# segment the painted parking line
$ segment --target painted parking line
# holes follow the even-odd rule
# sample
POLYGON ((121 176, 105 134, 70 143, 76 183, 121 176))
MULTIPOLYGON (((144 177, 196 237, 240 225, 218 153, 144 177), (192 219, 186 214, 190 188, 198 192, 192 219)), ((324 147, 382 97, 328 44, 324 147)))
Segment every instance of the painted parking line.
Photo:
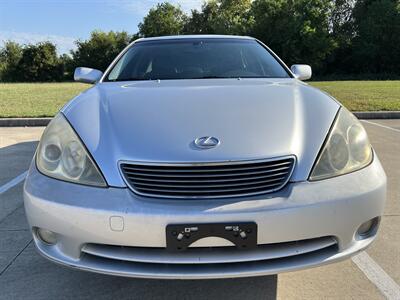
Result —
POLYGON ((380 291, 388 300, 396 300, 400 299, 400 286, 379 266, 365 251, 353 257, 352 260, 358 267, 366 276, 380 291))
POLYGON ((392 130, 398 132, 400 132, 400 130, 395 128, 390 127, 385 125, 373 122, 365 120, 360 120, 363 122, 377 126, 387 129, 392 130))
POLYGON ((0 186, 0 194, 4 193, 5 192, 11 188, 15 186, 24 180, 26 176, 28 171, 25 171, 25 172, 16 177, 2 186, 0 186))

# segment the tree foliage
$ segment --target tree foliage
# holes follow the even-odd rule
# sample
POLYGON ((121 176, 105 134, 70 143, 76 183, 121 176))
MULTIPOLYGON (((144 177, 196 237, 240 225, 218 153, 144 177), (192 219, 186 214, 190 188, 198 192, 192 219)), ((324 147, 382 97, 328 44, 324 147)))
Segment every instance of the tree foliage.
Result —
POLYGON ((356 35, 353 41, 353 51, 352 55, 353 61, 353 72, 358 68, 360 72, 380 73, 398 73, 400 66, 400 5, 399 1, 391 0, 381 0, 377 1, 367 0, 361 0, 356 2, 353 13, 354 20, 354 24, 356 35))
POLYGON ((321 68, 324 60, 333 50, 335 45, 334 41, 329 32, 329 13, 331 10, 331 2, 326 0, 294 0, 290 1, 280 0, 254 0, 252 7, 252 14, 254 17, 254 25, 252 31, 252 35, 263 41, 281 56, 284 61, 290 64, 295 63, 308 63, 312 62, 314 68, 321 68))
POLYGON ((108 32, 94 31, 88 40, 80 41, 79 39, 76 43, 77 47, 76 51, 72 51, 72 56, 73 62, 72 67, 85 66, 105 71, 108 66, 117 55, 129 44, 133 37, 126 32, 116 32, 112 31, 108 32))
POLYGON ((183 31, 186 34, 215 34, 217 31, 213 28, 213 24, 212 20, 216 17, 218 9, 218 3, 215 1, 208 1, 203 4, 201 11, 196 10, 192 10, 190 18, 188 18, 184 26, 183 31))
POLYGON ((22 55, 23 50, 22 46, 17 43, 10 41, 6 41, 4 47, 0 51, 0 81, 18 81, 18 74, 17 67, 22 55))
POLYGON ((204 2, 200 10, 192 10, 190 14, 183 12, 181 8, 168 2, 159 3, 149 11, 138 26, 139 31, 132 36, 126 32, 109 32, 93 31, 89 39, 76 41, 77 48, 71 54, 57 55, 55 45, 48 42, 31 45, 20 45, 8 40, 0 50, 0 81, 41 81, 72 80, 72 75, 75 67, 84 66, 98 69, 104 71, 118 53, 132 41, 140 37, 188 34, 225 34, 254 36, 269 46, 287 63, 306 63, 311 65, 318 75, 332 74, 336 77, 357 75, 358 79, 365 74, 388 74, 386 78, 399 74, 400 64, 400 0, 209 0, 204 2))
POLYGON ((63 77, 63 66, 58 56, 57 55, 56 46, 49 42, 44 42, 34 45, 28 45, 23 49, 22 56, 17 66, 19 73, 20 81, 28 82, 33 81, 60 81, 63 77))
POLYGON ((244 35, 248 33, 253 23, 254 19, 250 12, 252 0, 211 0, 204 4, 201 12, 194 10, 185 27, 185 31, 188 33, 208 33, 225 34, 244 35))
POLYGON ((33 45, 21 46, 13 42, 7 42, 4 48, 0 51, 1 81, 20 81, 24 82, 49 81, 61 81, 64 77, 64 68, 63 61, 58 57, 55 45, 50 42, 43 42, 33 45))
POLYGON ((179 6, 175 6, 167 2, 165 2, 157 5, 155 8, 151 8, 147 15, 144 18, 142 22, 138 25, 139 31, 140 36, 147 37, 159 36, 172 35, 177 35, 182 33, 184 27, 187 20, 187 16, 184 13, 179 6))

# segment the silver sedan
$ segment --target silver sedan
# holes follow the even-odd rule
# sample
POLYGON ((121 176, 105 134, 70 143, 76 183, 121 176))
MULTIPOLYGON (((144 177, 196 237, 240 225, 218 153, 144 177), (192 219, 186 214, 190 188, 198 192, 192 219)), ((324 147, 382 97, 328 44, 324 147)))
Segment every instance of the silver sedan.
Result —
POLYGON ((204 35, 139 39, 124 49, 105 72, 87 68, 78 68, 75 72, 75 80, 95 84, 64 106, 47 127, 41 139, 24 186, 25 209, 37 250, 45 257, 60 264, 84 270, 123 276, 151 278, 190 279, 258 276, 318 266, 346 259, 369 246, 376 236, 386 197, 386 176, 361 124, 351 113, 333 98, 303 82, 311 77, 311 68, 306 65, 293 65, 290 69, 266 46, 254 38, 204 35))

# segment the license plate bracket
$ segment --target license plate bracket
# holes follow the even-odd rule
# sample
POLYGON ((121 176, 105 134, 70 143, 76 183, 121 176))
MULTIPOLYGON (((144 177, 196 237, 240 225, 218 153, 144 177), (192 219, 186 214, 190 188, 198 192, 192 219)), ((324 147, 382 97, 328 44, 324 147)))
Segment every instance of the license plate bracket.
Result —
POLYGON ((217 237, 225 239, 231 242, 239 249, 244 250, 248 250, 256 248, 257 244, 257 224, 254 222, 233 222, 231 223, 215 223, 193 224, 171 224, 166 226, 166 235, 167 249, 168 251, 177 252, 185 251, 193 243, 200 239, 208 237, 217 237))

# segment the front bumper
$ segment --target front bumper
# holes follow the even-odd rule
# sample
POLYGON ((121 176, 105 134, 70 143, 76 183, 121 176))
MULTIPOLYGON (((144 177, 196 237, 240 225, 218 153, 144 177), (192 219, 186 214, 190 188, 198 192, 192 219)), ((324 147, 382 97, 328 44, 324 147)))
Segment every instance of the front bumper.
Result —
MULTIPOLYGON (((27 218, 32 229, 36 246, 41 254, 53 261, 76 268, 115 275, 149 278, 192 279, 255 276, 272 274, 322 265, 344 259, 366 248, 374 239, 375 235, 362 239, 355 234, 360 225, 369 220, 382 215, 386 196, 386 177, 377 157, 371 165, 357 172, 323 181, 289 183, 285 189, 275 194, 247 198, 204 200, 175 200, 144 198, 136 195, 126 188, 97 188, 78 185, 51 179, 39 173, 33 163, 24 186, 24 199, 27 218), (188 255, 165 253, 166 242, 165 229, 168 224, 221 223, 227 222, 257 222, 259 250, 253 251, 241 251, 228 248, 211 248, 193 249, 188 255), (35 228, 44 228, 56 233, 58 242, 51 246, 42 242, 35 233, 35 228)), ((218 246, 218 242, 214 241, 210 246, 218 246)))

